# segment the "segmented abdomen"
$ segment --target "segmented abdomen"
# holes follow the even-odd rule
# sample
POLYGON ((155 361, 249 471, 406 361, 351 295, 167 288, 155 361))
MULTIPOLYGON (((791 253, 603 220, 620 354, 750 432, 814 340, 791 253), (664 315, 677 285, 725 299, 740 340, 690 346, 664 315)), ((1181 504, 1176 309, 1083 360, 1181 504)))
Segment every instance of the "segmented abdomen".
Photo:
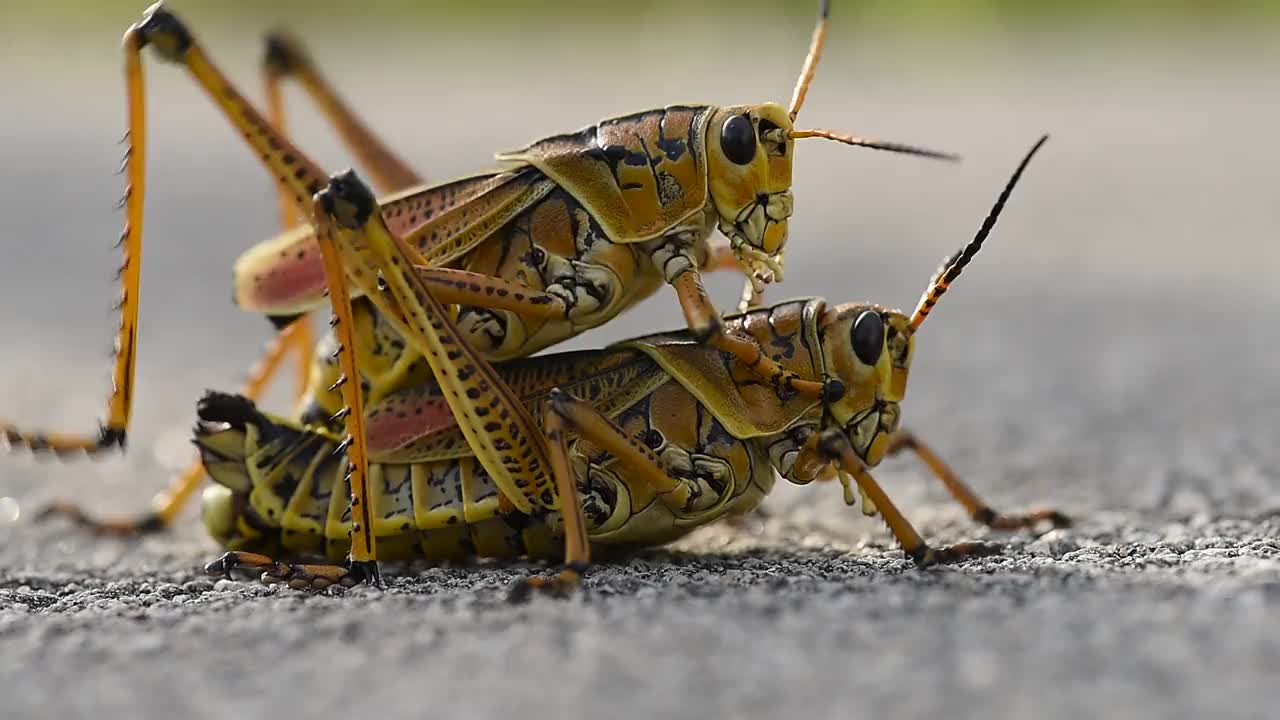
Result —
MULTIPOLYGON (((256 443, 255 435, 232 429, 217 430, 198 438, 207 469, 218 483, 205 492, 205 521, 214 537, 229 548, 295 556, 323 555, 338 562, 348 554, 351 519, 345 457, 332 454, 338 445, 330 438, 305 430, 273 425, 269 443, 256 443), (217 434, 240 434, 245 451, 241 458, 230 456, 217 434)), ((497 488, 490 476, 470 457, 461 460, 414 464, 371 464, 369 479, 378 557, 387 560, 425 558, 439 560, 479 557, 556 557, 563 549, 547 525, 519 512, 502 513, 497 488)))

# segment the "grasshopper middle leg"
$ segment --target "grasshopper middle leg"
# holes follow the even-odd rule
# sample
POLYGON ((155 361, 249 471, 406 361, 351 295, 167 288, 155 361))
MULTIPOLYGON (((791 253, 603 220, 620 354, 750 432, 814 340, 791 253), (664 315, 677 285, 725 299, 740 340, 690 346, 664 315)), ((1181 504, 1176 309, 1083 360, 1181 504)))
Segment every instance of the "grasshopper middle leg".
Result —
MULTIPOLYGON (((283 118, 282 83, 287 78, 296 79, 337 132, 345 144, 368 170, 376 186, 384 192, 398 192, 417 185, 425 184, 425 179, 370 129, 367 123, 355 113, 321 72, 301 42, 291 34, 278 30, 268 34, 263 62, 265 88, 274 119, 283 118)), ((276 123, 283 132, 284 124, 276 123)))

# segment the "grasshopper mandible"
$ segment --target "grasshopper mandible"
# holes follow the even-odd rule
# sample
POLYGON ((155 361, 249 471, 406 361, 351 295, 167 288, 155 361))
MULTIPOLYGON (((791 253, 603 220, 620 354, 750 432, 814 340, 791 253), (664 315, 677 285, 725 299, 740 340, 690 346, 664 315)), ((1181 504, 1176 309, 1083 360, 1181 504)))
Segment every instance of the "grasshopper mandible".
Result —
MULTIPOLYGON (((344 406, 335 395, 316 391, 339 383, 343 370, 333 359, 308 373, 307 351, 314 345, 305 316, 320 305, 333 278, 359 269, 324 256, 312 216, 312 197, 326 187, 327 175, 286 137, 280 88, 285 78, 297 78, 383 189, 395 192, 374 205, 400 256, 455 317, 463 339, 489 361, 523 357, 608 321, 667 283, 674 287, 691 329, 781 389, 814 398, 834 389, 787 371, 744 335, 727 333, 701 282, 700 272, 737 267, 750 275, 753 291, 781 278, 781 258, 792 208, 791 167, 795 139, 820 137, 860 146, 933 157, 951 157, 919 148, 794 127, 826 38, 830 3, 822 2, 810 49, 788 108, 772 103, 739 106, 687 105, 646 111, 599 122, 579 132, 549 138, 500 156, 507 168, 430 186, 368 128, 326 81, 299 43, 282 34, 269 35, 264 66, 268 111, 264 118, 212 62, 183 21, 157 2, 123 37, 129 124, 122 269, 121 321, 106 417, 97 436, 35 433, 0 421, 0 431, 13 446, 65 455, 123 448, 133 406, 146 152, 146 119, 142 51, 150 46, 161 60, 185 67, 270 170, 279 189, 284 234, 248 250, 235 265, 235 298, 241 307, 266 314, 281 329, 241 392, 255 398, 291 352, 296 350, 313 420, 335 414, 344 406), (717 227, 731 241, 728 249, 713 249, 708 240, 717 227)), ((353 276, 353 335, 349 347, 361 369, 359 388, 369 403, 434 376, 439 364, 406 337, 396 308, 374 296, 383 257, 371 259, 363 278, 353 276)), ((143 520, 95 522, 68 504, 53 507, 100 529, 129 533, 159 529, 170 523, 203 476, 198 464, 179 476, 143 520)))
MULTIPOLYGON (((862 499, 864 513, 880 515, 908 556, 922 566, 996 552, 999 546, 976 542, 931 548, 869 474, 885 456, 913 450, 977 522, 1002 530, 1069 525, 1068 517, 1050 509, 1021 514, 999 514, 975 494, 924 442, 899 424, 917 332, 941 297, 982 247, 1025 168, 1048 136, 1033 145, 1010 179, 974 238, 940 266, 911 315, 866 302, 832 306, 820 299, 794 300, 726 317, 729 328, 779 349, 780 361, 800 376, 837 378, 844 389, 838 398, 783 395, 753 379, 747 366, 686 330, 636 338, 602 350, 549 355, 498 363, 493 369, 529 416, 541 419, 528 443, 547 459, 555 500, 528 511, 514 509, 465 436, 467 418, 449 411, 450 383, 428 383, 391 393, 364 416, 372 440, 368 448, 369 531, 377 536, 382 558, 563 557, 567 567, 552 584, 572 584, 589 561, 592 546, 649 546, 667 543, 702 525, 755 508, 775 484, 775 472, 797 485, 838 474, 850 506, 862 499)), ((205 491, 204 520, 211 534, 230 551, 206 568, 214 576, 229 576, 236 568, 259 572, 263 581, 287 583, 296 588, 320 588, 363 580, 360 567, 280 562, 266 555, 347 557, 350 532, 360 520, 342 492, 349 470, 342 451, 351 447, 330 429, 267 415, 242 396, 210 393, 200 402, 196 441, 214 484, 205 491)), ((447 322, 440 324, 444 347, 463 346, 447 322)), ((323 197, 320 206, 340 208, 345 200, 323 197)), ((330 187, 350 198, 354 189, 330 187)))

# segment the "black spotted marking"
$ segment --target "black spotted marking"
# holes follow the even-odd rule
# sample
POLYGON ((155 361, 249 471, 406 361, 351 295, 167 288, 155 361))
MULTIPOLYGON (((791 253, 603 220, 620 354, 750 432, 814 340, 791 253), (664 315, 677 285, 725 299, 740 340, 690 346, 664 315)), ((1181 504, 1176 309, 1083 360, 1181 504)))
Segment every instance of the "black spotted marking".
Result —
POLYGON ((688 150, 688 143, 686 139, 677 137, 671 138, 667 136, 666 129, 666 124, 671 112, 664 112, 659 124, 659 137, 656 143, 657 147, 663 152, 668 160, 672 162, 678 162, 688 150))

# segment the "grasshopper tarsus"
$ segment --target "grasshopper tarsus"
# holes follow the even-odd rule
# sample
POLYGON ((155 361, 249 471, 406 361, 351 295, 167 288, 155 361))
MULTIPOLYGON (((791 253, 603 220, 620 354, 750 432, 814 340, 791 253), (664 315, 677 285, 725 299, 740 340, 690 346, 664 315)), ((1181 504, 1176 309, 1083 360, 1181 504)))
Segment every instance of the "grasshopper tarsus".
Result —
POLYGON ((366 584, 379 589, 385 589, 386 585, 382 577, 377 561, 356 561, 352 560, 347 563, 347 569, 354 584, 366 584))
POLYGON ((566 598, 582 590, 582 573, 586 571, 587 565, 583 563, 570 563, 554 576, 529 575, 515 580, 508 589, 507 601, 512 604, 521 604, 529 601, 535 594, 556 598, 566 598))
POLYGON ((924 568, 946 564, 953 564, 977 558, 999 555, 1004 552, 1004 546, 999 544, 979 542, 967 542, 937 548, 926 545, 908 551, 909 556, 918 568, 924 568))

